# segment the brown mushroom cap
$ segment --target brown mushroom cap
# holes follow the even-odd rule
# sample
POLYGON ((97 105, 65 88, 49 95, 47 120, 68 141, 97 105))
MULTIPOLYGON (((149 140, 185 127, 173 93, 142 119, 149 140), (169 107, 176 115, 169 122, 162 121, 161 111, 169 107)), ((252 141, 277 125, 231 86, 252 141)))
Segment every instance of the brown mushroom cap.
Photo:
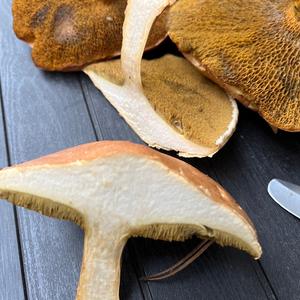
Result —
POLYGON ((169 34, 180 50, 186 57, 207 75, 221 85, 233 96, 249 107, 258 111, 265 120, 273 126, 286 131, 300 131, 300 16, 299 1, 285 0, 224 0, 220 1, 210 0, 180 0, 171 7, 169 19, 169 34))
MULTIPOLYGON (((14 29, 17 36, 21 39, 33 45, 32 58, 36 65, 44 69, 51 70, 73 70, 80 69, 84 66, 90 63, 112 57, 120 54, 122 39, 122 27, 124 19, 124 13, 127 2, 126 0, 53 0, 14 0, 13 5, 14 29)), ((156 21, 149 37, 146 48, 152 48, 161 42, 166 37, 166 13, 163 13, 156 21)))

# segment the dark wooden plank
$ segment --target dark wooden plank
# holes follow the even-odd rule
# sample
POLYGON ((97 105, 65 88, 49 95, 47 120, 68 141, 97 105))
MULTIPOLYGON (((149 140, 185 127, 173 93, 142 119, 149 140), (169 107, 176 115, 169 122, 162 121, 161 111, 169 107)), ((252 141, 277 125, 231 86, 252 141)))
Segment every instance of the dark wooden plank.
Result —
MULTIPOLYGON (((14 209, 12 205, 1 200, 0 205, 0 276, 0 299, 6 300, 7 299, 24 299, 24 291, 20 261, 20 256, 17 237, 17 231, 16 227, 14 209)), ((8 161, 6 151, 6 145, 2 110, 0 106, 0 168, 6 167, 8 161)), ((0 53, 0 63, 3 58, 0 53)), ((2 103, 1 95, 0 93, 0 100, 2 103)), ((1 20, 0 25, 1 27, 1 20)))
POLYGON ((241 109, 240 120, 238 130, 231 142, 211 163, 220 182, 229 189, 245 208, 256 224, 264 251, 261 261, 262 266, 274 289, 275 293, 279 299, 299 299, 300 289, 300 250, 299 246, 300 240, 300 221, 278 206, 269 196, 267 192, 267 184, 274 177, 279 178, 300 184, 300 134, 280 132, 275 135, 266 123, 254 113, 241 109))
POLYGON ((142 288, 136 271, 135 264, 133 263, 134 259, 133 253, 130 246, 130 242, 129 241, 123 252, 122 257, 121 277, 120 292, 120 299, 129 300, 135 300, 150 299, 148 291, 144 291, 142 288))
MULTIPOLYGON (((30 58, 30 50, 27 45, 17 40, 11 29, 11 13, 10 0, 1 7, 0 17, 3 22, 1 29, 5 34, 1 46, 1 55, 6 59, 1 61, 1 69, 3 76, 3 97, 4 105, 7 116, 7 129, 10 153, 12 163, 16 163, 34 158, 67 147, 95 140, 94 128, 91 122, 78 78, 78 74, 63 74, 42 72, 33 65, 30 58)), ((18 213, 20 236, 28 294, 28 299, 74 299, 81 261, 83 233, 78 227, 73 224, 45 217, 33 212, 19 208, 18 213)), ((143 299, 135 274, 128 261, 127 251, 125 255, 124 263, 126 275, 121 293, 133 299, 143 299)), ((4 295, 0 288, 0 299, 4 295)), ((4 299, 22 299, 14 297, 4 299)))
MULTIPOLYGON (((22 274, 20 260, 20 256, 17 237, 17 231, 16 227, 14 209, 12 205, 3 201, 0 201, 0 274, 0 299, 6 300, 7 299, 24 299, 24 289, 22 279, 22 274)), ((2 108, 2 102, 1 83, 0 86, 0 100, 1 104, 0 109, 0 168, 7 166, 8 162, 6 141, 4 129, 4 118, 2 108)), ((6 59, 1 49, 3 48, 6 42, 3 30, 5 19, 0 16, 0 66, 1 66, 6 59)), ((0 67, 0 83, 5 74, 5 69, 0 67)), ((2 3, 1 7, 3 7, 2 3)))
MULTIPOLYGON (((258 264, 245 254, 230 248, 222 249, 215 246, 202 258, 196 262, 189 268, 180 274, 168 280, 154 283, 149 283, 141 282, 142 289, 153 299, 182 299, 186 298, 191 299, 266 299, 274 299, 274 296, 267 280, 264 276, 263 272, 258 264)), ((131 249, 135 254, 134 258, 136 261, 136 270, 140 277, 157 272, 173 264, 181 258, 197 241, 190 243, 167 243, 149 240, 140 239, 131 241, 131 249)), ((89 108, 95 124, 100 124, 95 127, 98 134, 105 139, 114 139, 117 134, 112 128, 112 121, 114 128, 126 126, 126 139, 137 141, 137 137, 124 122, 115 110, 111 110, 110 106, 105 100, 101 93, 92 85, 87 77, 82 74, 82 82, 89 108)), ((212 173, 209 168, 210 164, 209 159, 191 161, 200 162, 202 169, 208 173, 212 173)))

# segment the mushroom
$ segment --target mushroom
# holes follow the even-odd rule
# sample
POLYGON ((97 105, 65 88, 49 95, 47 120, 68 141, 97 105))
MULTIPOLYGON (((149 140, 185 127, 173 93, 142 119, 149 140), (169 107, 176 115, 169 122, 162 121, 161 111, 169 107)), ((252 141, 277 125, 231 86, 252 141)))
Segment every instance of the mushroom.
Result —
POLYGON ((125 15, 121 60, 102 62, 88 66, 84 70, 113 106, 117 109, 127 122, 143 140, 151 146, 168 150, 176 150, 181 156, 190 157, 198 157, 211 156, 219 150, 227 141, 234 131, 237 123, 238 111, 235 101, 229 97, 217 86, 204 77, 192 65, 182 58, 169 55, 150 61, 142 60, 142 79, 140 70, 142 55, 147 37, 152 24, 155 19, 171 1, 164 0, 148 1, 133 1, 129 0, 125 15))
POLYGON ((49 216, 71 220, 82 226, 85 232, 83 261, 77 295, 77 299, 119 299, 120 263, 122 251, 130 235, 173 241, 182 241, 194 235, 211 239, 223 246, 233 246, 246 251, 258 259, 262 251, 253 225, 244 211, 223 188, 211 179, 186 163, 158 152, 147 147, 126 142, 98 142, 77 146, 45 157, 4 169, 0 171, 0 197, 8 200, 13 203, 42 213, 49 216))
MULTIPOLYGON (((18 37, 32 45, 32 58, 36 65, 47 70, 78 70, 90 63, 97 61, 106 59, 120 54, 122 38, 122 28, 124 17, 124 12, 127 0, 76 0, 13 0, 14 31, 18 37)), ((146 47, 148 49, 153 48, 166 38, 166 13, 163 13, 156 21, 150 34, 146 47)))
POLYGON ((185 56, 189 60, 206 75, 220 85, 230 94, 248 107, 255 110, 272 126, 287 131, 300 131, 300 62, 299 58, 300 52, 300 0, 279 0, 275 1, 267 0, 225 0, 221 2, 210 0, 180 0, 170 8, 168 26, 169 36, 185 56))

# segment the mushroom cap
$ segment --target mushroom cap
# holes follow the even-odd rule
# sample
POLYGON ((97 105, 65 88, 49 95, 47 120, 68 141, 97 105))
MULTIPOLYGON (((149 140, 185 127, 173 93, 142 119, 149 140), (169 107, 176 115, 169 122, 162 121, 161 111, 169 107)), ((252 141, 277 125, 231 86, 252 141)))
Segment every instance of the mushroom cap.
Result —
POLYGON ((248 216, 226 191, 214 181, 191 166, 179 160, 165 155, 144 146, 122 141, 107 141, 87 144, 64 150, 54 154, 0 171, 0 197, 18 205, 55 217, 71 220, 82 226, 85 232, 83 261, 77 295, 77 299, 99 299, 118 300, 120 275, 120 262, 123 249, 130 236, 140 236, 171 241, 182 241, 195 235, 199 237, 211 239, 222 245, 233 246, 246 251, 258 259, 262 253, 254 227, 248 216))
MULTIPOLYGON (((127 0, 121 0, 37 0, 13 0, 14 31, 18 37, 32 45, 32 58, 36 65, 47 70, 77 70, 93 62, 103 60, 120 54, 122 39, 122 28, 127 0)), ((166 38, 166 11, 156 21, 153 26, 151 33, 147 42, 146 49, 153 48, 166 38)))
POLYGON ((270 125, 286 131, 300 131, 300 15, 299 2, 290 0, 224 0, 220 1, 208 0, 180 0, 171 7, 168 25, 170 37, 184 55, 204 73, 224 88, 233 96, 249 107, 256 110, 270 125))

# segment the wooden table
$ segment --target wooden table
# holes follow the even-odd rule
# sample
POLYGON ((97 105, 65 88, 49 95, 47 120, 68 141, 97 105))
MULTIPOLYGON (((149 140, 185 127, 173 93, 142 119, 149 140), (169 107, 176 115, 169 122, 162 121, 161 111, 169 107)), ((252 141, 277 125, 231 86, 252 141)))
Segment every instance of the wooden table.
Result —
MULTIPOLYGON (((228 144, 212 159, 195 159, 187 161, 217 180, 233 195, 254 221, 264 250, 261 260, 255 262, 247 254, 231 248, 212 247, 187 269, 168 280, 150 283, 139 281, 139 277, 157 272, 173 264, 197 244, 197 240, 178 243, 161 242, 143 239, 131 239, 125 248, 122 271, 121 299, 255 299, 300 299, 300 221, 289 214, 274 203, 267 194, 267 184, 271 178, 278 177, 300 184, 300 135, 279 132, 276 136, 258 115, 241 107, 238 129, 228 144)), ((0 7, 0 60, 1 96, 0 119, 0 161, 1 167, 31 159, 68 147, 97 140, 124 139, 140 143, 139 139, 83 73, 46 73, 36 68, 31 61, 29 47, 15 38, 12 29, 11 2, 3 0, 0 7)), ((81 265, 83 233, 78 227, 71 223, 48 218, 1 201, 0 206, 0 300, 43 299, 74 299, 81 265)))

